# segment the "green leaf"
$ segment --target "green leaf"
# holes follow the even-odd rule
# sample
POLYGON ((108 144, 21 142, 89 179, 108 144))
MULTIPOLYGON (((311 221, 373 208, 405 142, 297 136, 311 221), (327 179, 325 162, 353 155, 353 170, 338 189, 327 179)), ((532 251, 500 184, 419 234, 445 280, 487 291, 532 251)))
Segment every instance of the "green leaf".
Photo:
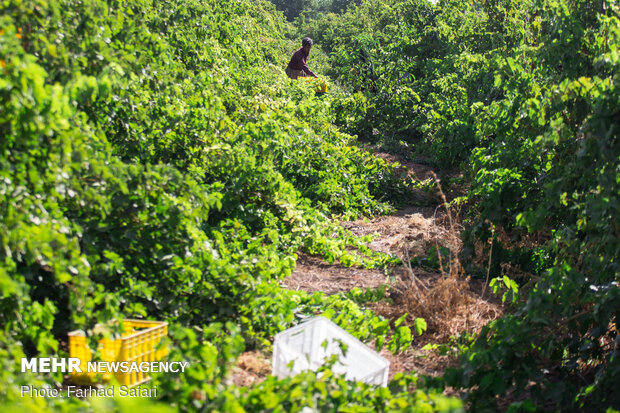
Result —
POLYGON ((427 329, 427 325, 426 321, 422 318, 416 318, 414 321, 414 328, 417 335, 422 335, 424 331, 428 330, 427 329))

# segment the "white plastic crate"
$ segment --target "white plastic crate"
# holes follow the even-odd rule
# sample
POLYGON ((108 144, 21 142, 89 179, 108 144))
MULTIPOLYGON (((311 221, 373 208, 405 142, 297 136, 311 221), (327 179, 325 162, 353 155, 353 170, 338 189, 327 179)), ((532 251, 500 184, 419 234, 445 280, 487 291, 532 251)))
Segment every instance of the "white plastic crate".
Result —
POLYGON ((275 336, 272 364, 272 374, 280 378, 296 375, 305 370, 315 371, 325 362, 325 358, 335 354, 339 356, 339 361, 331 368, 335 373, 344 374, 347 380, 360 381, 376 385, 387 386, 389 367, 389 362, 374 351, 329 320, 323 317, 315 317, 310 320, 280 333, 275 336), (339 340, 347 346, 346 357, 342 355, 339 340), (292 371, 288 366, 293 361, 292 371), (323 344, 327 339, 327 347, 323 344))

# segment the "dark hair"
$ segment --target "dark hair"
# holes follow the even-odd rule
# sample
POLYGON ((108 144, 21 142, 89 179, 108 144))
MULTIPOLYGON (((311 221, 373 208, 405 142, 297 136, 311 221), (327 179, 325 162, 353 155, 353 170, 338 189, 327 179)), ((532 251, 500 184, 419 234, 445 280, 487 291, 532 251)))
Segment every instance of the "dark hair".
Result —
POLYGON ((313 45, 313 40, 311 38, 307 37, 306 37, 302 39, 302 47, 304 47, 308 45, 311 46, 313 45))

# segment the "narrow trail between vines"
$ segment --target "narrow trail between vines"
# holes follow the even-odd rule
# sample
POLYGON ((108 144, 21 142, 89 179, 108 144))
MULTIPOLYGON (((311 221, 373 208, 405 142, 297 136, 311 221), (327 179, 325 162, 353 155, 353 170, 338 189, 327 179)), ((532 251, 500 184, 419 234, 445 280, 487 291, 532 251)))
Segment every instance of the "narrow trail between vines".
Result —
MULTIPOLYGON (((412 325, 417 316, 424 318, 428 324, 428 330, 420 336, 416 336, 410 348, 394 356, 385 347, 379 353, 390 361, 390 379, 397 373, 413 371, 430 376, 440 376, 447 367, 456 363, 454 355, 444 354, 440 355, 438 351, 423 349, 424 345, 449 343, 450 337, 465 332, 470 333, 479 331, 482 326, 501 315, 504 309, 500 301, 487 291, 482 297, 484 281, 470 278, 459 269, 451 268, 444 262, 439 269, 395 265, 382 269, 365 269, 357 267, 345 267, 337 263, 329 264, 320 257, 299 253, 296 268, 291 275, 280 282, 284 288, 312 292, 321 291, 328 295, 346 293, 354 288, 375 289, 385 285, 387 299, 365 305, 376 313, 393 321, 408 312, 405 324, 412 325)), ((407 205, 391 215, 341 222, 341 226, 359 236, 371 234, 375 237, 369 245, 370 249, 399 257, 405 264, 415 257, 428 257, 434 247, 444 247, 458 252, 460 248, 460 226, 458 214, 451 211, 451 217, 443 206, 442 192, 432 193, 421 191, 415 194, 416 205, 407 205)), ((269 357, 259 352, 243 353, 238 362, 234 382, 240 385, 250 385, 261 380, 270 373, 269 357)), ((375 155, 391 163, 399 162, 401 172, 419 181, 434 179, 436 171, 423 163, 409 162, 396 155, 375 151, 375 155)), ((460 194, 448 193, 448 199, 460 194)))

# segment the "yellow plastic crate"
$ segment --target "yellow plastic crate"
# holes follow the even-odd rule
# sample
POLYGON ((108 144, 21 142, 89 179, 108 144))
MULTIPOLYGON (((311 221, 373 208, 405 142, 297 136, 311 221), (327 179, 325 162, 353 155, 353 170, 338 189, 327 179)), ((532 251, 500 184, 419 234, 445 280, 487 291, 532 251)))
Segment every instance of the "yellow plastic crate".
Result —
MULTIPOLYGON (((115 361, 121 362, 125 361, 137 363, 159 361, 168 354, 168 349, 159 346, 163 337, 167 336, 168 322, 127 319, 122 321, 124 330, 120 338, 114 339, 103 339, 99 341, 99 349, 102 361, 110 362, 115 361)), ((81 373, 71 372, 71 378, 73 382, 81 384, 92 384, 96 379, 97 373, 87 371, 87 364, 92 358, 92 351, 87 345, 87 340, 83 331, 68 332, 69 340, 69 353, 71 358, 79 358, 81 373)), ((135 386, 147 381, 151 378, 145 373, 139 372, 128 372, 106 373, 102 375, 103 381, 109 381, 113 375, 120 385, 135 386)))
POLYGON ((300 77, 297 79, 301 79, 307 82, 313 83, 315 87, 315 91, 317 94, 321 93, 325 93, 327 90, 327 84, 325 80, 319 78, 309 77, 300 77))

